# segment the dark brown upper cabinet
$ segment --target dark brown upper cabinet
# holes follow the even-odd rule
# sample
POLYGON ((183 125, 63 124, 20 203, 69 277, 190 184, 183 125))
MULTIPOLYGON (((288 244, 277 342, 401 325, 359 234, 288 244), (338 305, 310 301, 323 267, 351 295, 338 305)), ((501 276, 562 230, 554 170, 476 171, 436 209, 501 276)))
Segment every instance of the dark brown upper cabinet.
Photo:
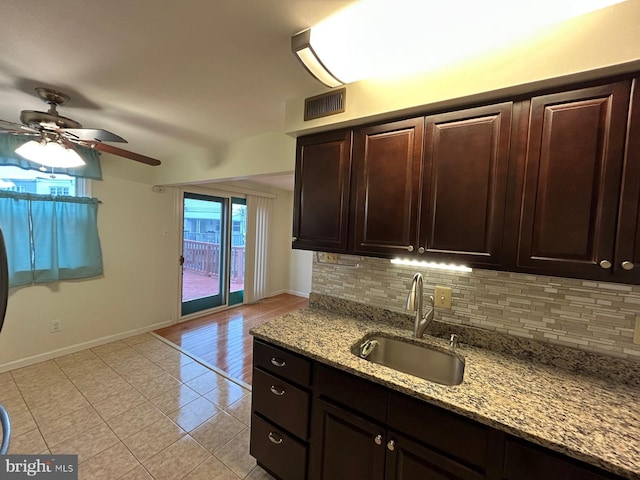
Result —
POLYGON ((293 248, 343 253, 347 251, 349 207, 349 192, 351 169, 351 132, 342 130, 299 138, 297 143, 293 219, 293 248))
POLYGON ((501 256, 512 117, 512 102, 474 108, 426 117, 424 164, 418 253, 432 259, 440 257, 478 266, 499 266, 502 260, 501 256))
POLYGON ((354 215, 353 244, 352 251, 357 254, 377 256, 396 256, 417 250, 417 221, 419 210, 419 192, 422 157, 424 122, 421 118, 406 120, 358 129, 354 134, 353 157, 352 204, 354 215))
POLYGON ((640 279, 640 133, 640 76, 633 81, 626 142, 621 201, 618 225, 614 269, 614 273, 619 281, 633 281, 637 284, 640 279))
POLYGON ((524 176, 517 253, 517 270, 572 277, 609 278, 614 260, 614 245, 630 86, 629 81, 533 97, 530 104, 528 136, 518 140, 525 145, 524 176))

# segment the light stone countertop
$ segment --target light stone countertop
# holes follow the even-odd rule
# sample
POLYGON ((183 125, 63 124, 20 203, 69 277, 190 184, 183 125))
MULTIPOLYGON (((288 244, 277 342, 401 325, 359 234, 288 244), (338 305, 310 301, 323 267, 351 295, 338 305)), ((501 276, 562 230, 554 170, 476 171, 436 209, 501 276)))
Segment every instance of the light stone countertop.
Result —
MULTIPOLYGON (((341 313, 317 307, 312 300, 312 307, 285 315, 253 329, 251 333, 256 337, 411 396, 442 407, 500 430, 578 459, 630 479, 640 479, 640 386, 575 373, 559 368, 464 344, 464 337, 456 351, 465 358, 464 380, 459 386, 443 386, 366 361, 352 354, 351 349, 364 335, 381 332, 395 337, 412 339, 411 324, 397 315, 363 317, 348 311, 341 313)), ((445 340, 426 335, 422 342, 444 348, 449 348, 445 340)))

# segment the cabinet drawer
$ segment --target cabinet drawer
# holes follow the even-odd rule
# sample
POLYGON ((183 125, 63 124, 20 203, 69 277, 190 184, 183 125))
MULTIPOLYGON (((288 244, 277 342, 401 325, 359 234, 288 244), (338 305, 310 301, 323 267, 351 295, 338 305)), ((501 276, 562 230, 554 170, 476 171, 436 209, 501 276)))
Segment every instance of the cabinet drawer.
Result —
POLYGON ((555 453, 527 445, 520 441, 511 439, 506 442, 504 480, 536 480, 541 479, 586 480, 607 480, 620 479, 622 478, 555 453))
POLYGON ((306 441, 308 434, 308 425, 310 396, 308 392, 300 389, 285 381, 258 369, 254 369, 253 374, 252 403, 253 411, 259 413, 284 429, 302 439, 306 441))
POLYGON ((254 348, 253 352, 254 366, 284 378, 294 383, 307 387, 310 385, 311 371, 311 361, 286 350, 254 340, 254 348))
POLYGON ((319 364, 316 373, 316 380, 318 387, 318 394, 344 406, 376 420, 384 422, 386 418, 387 406, 387 390, 380 386, 354 376, 319 364))
POLYGON ((299 480, 305 478, 307 450, 305 445, 254 413, 251 420, 251 432, 250 453, 257 459, 260 464, 283 480, 299 480))
POLYGON ((466 419, 458 415, 418 400, 394 393, 390 395, 388 415, 388 423, 390 427, 411 436, 417 440, 445 454, 477 469, 484 470, 487 462, 487 456, 489 429, 475 422, 466 419))

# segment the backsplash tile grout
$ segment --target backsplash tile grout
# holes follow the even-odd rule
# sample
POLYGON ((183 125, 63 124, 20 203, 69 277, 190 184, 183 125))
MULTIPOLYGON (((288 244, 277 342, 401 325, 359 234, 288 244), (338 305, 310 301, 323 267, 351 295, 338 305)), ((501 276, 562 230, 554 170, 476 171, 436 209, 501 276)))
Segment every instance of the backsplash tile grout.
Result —
POLYGON ((312 292, 404 313, 404 304, 412 276, 417 270, 423 274, 425 295, 430 295, 436 285, 452 287, 453 304, 451 310, 436 309, 435 319, 442 321, 483 328, 489 330, 628 359, 640 361, 640 346, 632 343, 636 316, 640 316, 640 286, 477 269, 470 273, 452 272, 407 266, 393 265, 386 259, 362 257, 359 261, 360 267, 356 269, 317 262, 314 258, 312 278, 312 292))

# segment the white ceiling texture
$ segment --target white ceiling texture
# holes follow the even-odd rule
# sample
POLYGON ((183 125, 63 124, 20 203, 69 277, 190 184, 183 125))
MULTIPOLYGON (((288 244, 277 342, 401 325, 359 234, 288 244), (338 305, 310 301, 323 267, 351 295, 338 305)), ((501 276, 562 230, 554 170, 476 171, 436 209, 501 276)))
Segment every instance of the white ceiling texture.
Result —
POLYGON ((306 96, 323 88, 298 63, 290 51, 290 36, 315 24, 349 4, 350 0, 3 0, 0 15, 0 119, 19 123, 20 110, 46 110, 46 105, 33 93, 36 86, 51 87, 69 95, 72 99, 58 111, 88 127, 109 130, 127 139, 126 149, 163 160, 188 157, 190 149, 216 149, 228 142, 283 129, 285 99, 306 96))

